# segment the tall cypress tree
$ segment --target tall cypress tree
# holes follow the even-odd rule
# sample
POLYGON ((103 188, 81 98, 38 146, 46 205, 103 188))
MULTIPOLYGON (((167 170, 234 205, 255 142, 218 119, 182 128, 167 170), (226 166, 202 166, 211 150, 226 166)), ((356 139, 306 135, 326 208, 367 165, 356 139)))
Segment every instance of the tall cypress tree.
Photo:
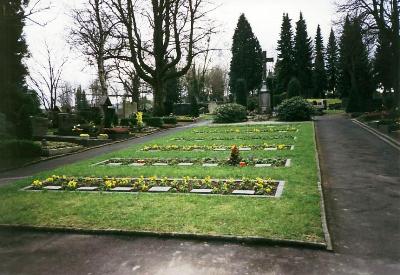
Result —
POLYGON ((284 14, 281 29, 280 37, 277 48, 278 52, 278 59, 276 65, 276 86, 277 93, 287 92, 288 84, 294 75, 294 60, 293 37, 293 33, 291 24, 291 20, 288 15, 289 14, 284 14))
POLYGON ((315 58, 313 72, 313 84, 314 92, 313 96, 316 98, 324 98, 327 86, 327 79, 325 65, 324 53, 324 49, 323 38, 322 38, 320 26, 318 24, 317 31, 317 32, 315 40, 315 58))
POLYGON ((370 111, 372 106, 372 97, 374 88, 374 84, 372 80, 371 66, 368 57, 367 48, 363 41, 360 22, 357 20, 352 20, 346 19, 341 40, 340 59, 340 76, 339 81, 342 94, 348 95, 348 103, 346 109, 347 112, 359 112, 370 111))
POLYGON ((335 35, 333 31, 333 29, 331 29, 329 40, 327 45, 326 56, 326 61, 327 83, 327 89, 334 95, 332 96, 337 96, 336 92, 337 84, 338 72, 337 68, 338 56, 338 48, 335 35))
POLYGON ((251 27, 244 14, 242 14, 239 19, 233 38, 232 51, 232 58, 230 66, 230 81, 229 83, 231 92, 236 98, 236 102, 244 106, 247 106, 247 99, 249 92, 259 88, 262 82, 263 60, 262 50, 258 40, 254 34, 251 27), (246 89, 243 89, 243 82, 245 82, 246 89))
POLYGON ((27 46, 23 34, 23 29, 25 25, 24 18, 24 6, 28 5, 28 0, 0 0, 0 99, 0 112, 6 114, 6 119, 14 125, 16 136, 22 138, 30 138, 29 127, 29 116, 39 112, 37 98, 32 91, 28 91, 25 81, 27 73, 27 69, 22 60, 28 55, 27 46))
POLYGON ((306 97, 310 97, 312 94, 312 42, 310 38, 307 33, 307 26, 302 14, 300 12, 300 18, 296 25, 295 45, 294 50, 294 54, 295 74, 297 78, 300 82, 302 87, 301 96, 306 97))
POLYGON ((396 72, 395 71, 395 58, 394 53, 391 49, 390 42, 386 38, 381 35, 378 40, 378 45, 376 49, 374 63, 374 75, 377 82, 383 89, 385 93, 389 91, 394 88, 396 84, 395 81, 396 77, 395 76, 396 72))

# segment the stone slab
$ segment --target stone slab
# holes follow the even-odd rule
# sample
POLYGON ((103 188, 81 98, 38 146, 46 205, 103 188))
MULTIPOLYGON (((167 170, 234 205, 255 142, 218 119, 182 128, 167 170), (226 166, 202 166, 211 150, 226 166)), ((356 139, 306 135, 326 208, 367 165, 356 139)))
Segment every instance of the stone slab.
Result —
POLYGON ((268 151, 277 151, 277 150, 276 146, 275 148, 266 148, 263 150, 268 151))
POLYGON ((255 164, 256 169, 257 168, 270 167, 273 165, 271 164, 255 164))
POLYGON ((189 192, 191 193, 204 194, 210 194, 214 191, 211 189, 193 189, 189 192))
POLYGON ((108 163, 107 166, 120 166, 123 164, 121 163, 108 163))
POLYGON ((192 166, 195 164, 193 163, 179 163, 178 166, 192 166))
POLYGON ((170 164, 166 163, 154 163, 153 166, 167 166, 170 164))
POLYGON ((234 195, 255 195, 255 191, 253 190, 235 190, 231 193, 234 195))
POLYGON ((156 186, 151 188, 150 187, 149 192, 166 192, 170 191, 171 187, 158 187, 156 186))
POLYGON ((133 163, 128 166, 138 167, 141 167, 147 165, 144 163, 133 163))
POLYGON ((81 187, 76 189, 78 190, 76 191, 96 191, 100 188, 96 187, 81 187))
POLYGON ((131 187, 116 187, 112 189, 111 190, 111 191, 118 192, 130 192, 134 189, 131 187))
POLYGON ((243 147, 238 149, 240 150, 238 151, 249 151, 253 150, 249 147, 243 147))
POLYGON ((220 164, 214 163, 206 163, 201 166, 205 167, 216 167, 220 164))
POLYGON ((291 159, 287 159, 285 165, 285 167, 290 167, 291 165, 291 159))
POLYGON ((42 188, 45 190, 53 191, 62 190, 62 186, 46 186, 42 188))
POLYGON ((225 148, 218 148, 214 149, 214 151, 227 151, 227 149, 225 148))

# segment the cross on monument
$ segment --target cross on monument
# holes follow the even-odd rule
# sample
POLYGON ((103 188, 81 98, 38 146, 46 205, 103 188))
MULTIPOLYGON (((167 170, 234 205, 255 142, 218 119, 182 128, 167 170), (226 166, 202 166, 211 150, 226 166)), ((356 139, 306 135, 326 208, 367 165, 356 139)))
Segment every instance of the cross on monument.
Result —
POLYGON ((267 57, 267 52, 265 51, 263 51, 263 80, 266 81, 267 77, 267 65, 268 63, 272 63, 274 62, 274 58, 267 57))

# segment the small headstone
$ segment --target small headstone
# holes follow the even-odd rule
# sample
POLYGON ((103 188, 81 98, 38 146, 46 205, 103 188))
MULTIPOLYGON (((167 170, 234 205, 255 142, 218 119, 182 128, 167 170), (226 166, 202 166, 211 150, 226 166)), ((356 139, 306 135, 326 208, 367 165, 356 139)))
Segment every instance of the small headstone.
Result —
POLYGON ((253 190, 234 190, 232 193, 232 194, 237 195, 255 195, 255 191, 253 190))
POLYGON ((224 148, 215 148, 214 151, 225 151, 228 149, 224 148))
POLYGON ((170 187, 153 187, 149 189, 149 192, 167 192, 172 188, 170 187))
POLYGON ((210 194, 214 191, 211 189, 193 189, 189 192, 191 193, 204 194, 210 194))
POLYGON ((267 151, 275 151, 278 149, 275 147, 268 147, 263 150, 267 151))
POLYGON ((206 167, 216 167, 219 165, 216 163, 205 163, 201 166, 206 167))
POLYGON ((287 159, 285 165, 285 167, 290 167, 291 165, 291 159, 287 159))
POLYGON ((200 142, 205 140, 203 139, 198 139, 194 140, 196 142, 200 142))
POLYGON ((145 163, 133 163, 128 166, 138 167, 145 166, 145 163))
POLYGON ((253 150, 249 147, 243 147, 239 148, 239 151, 249 151, 253 150))
POLYGON ((46 190, 53 191, 62 190, 62 186, 46 186, 42 188, 46 190))
POLYGON ((178 166, 193 166, 193 163, 179 163, 178 166))
POLYGON ((123 164, 121 163, 108 163, 107 166, 120 166, 123 164))
POLYGON ((154 163, 153 166, 168 166, 168 163, 154 163))
POLYGON ((160 152, 160 150, 148 150, 148 152, 160 152))
POLYGON ((255 164, 255 167, 259 168, 266 167, 270 167, 273 165, 271 164, 255 164))
POLYGON ((78 190, 76 191, 94 191, 98 190, 98 187, 81 187, 76 189, 78 190))
POLYGON ((116 192, 130 192, 134 189, 131 187, 116 187, 112 189, 111 190, 111 191, 116 192))
POLYGON ((206 150, 200 149, 195 149, 191 151, 195 152, 203 152, 206 150))

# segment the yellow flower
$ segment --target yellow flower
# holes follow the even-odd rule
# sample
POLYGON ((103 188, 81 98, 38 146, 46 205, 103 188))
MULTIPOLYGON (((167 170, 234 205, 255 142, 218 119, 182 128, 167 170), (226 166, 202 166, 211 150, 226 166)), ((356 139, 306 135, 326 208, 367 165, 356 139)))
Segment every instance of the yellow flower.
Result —
POLYGON ((77 182, 73 180, 72 180, 68 182, 67 187, 70 189, 76 189, 77 185, 77 182))
POLYGON ((283 144, 279 144, 277 147, 278 150, 282 150, 285 149, 286 146, 283 144))
POLYGON ((32 184, 33 186, 33 187, 37 188, 41 188, 43 184, 40 180, 35 180, 35 182, 34 180, 32 184))

